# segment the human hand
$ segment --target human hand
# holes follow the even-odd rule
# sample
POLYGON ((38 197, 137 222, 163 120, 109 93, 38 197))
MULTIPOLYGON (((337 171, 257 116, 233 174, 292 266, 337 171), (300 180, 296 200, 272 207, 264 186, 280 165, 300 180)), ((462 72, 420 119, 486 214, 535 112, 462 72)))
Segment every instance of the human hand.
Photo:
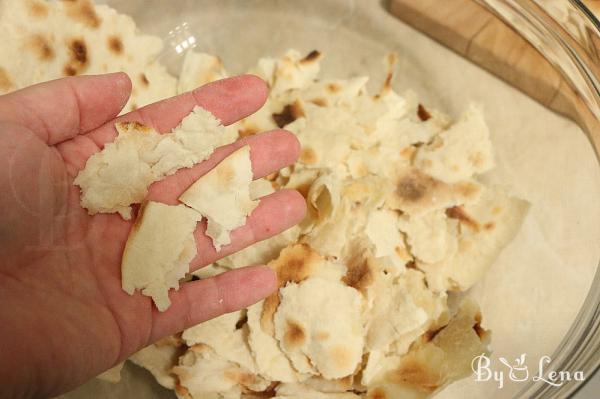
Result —
MULTIPOLYGON (((269 268, 260 266, 237 269, 209 279, 190 282, 170 294, 172 306, 162 314, 153 307, 151 299, 137 292, 131 297, 121 289, 120 266, 123 249, 133 222, 125 221, 115 214, 88 215, 79 203, 80 193, 73 180, 88 158, 117 136, 113 123, 130 95, 131 82, 124 73, 106 75, 74 77, 41 84, 0 97, 0 241, 0 397, 43 397, 55 395, 74 387, 123 360, 139 349, 163 337, 222 314, 248 306, 271 293, 276 287, 276 278, 269 268)), ((198 104, 208 110, 227 125, 258 110, 266 99, 266 86, 259 78, 242 76, 211 83, 192 92, 145 107, 116 119, 120 121, 137 121, 152 126, 160 132, 169 131, 198 104)), ((219 149, 205 162, 179 172, 151 186, 147 199, 176 205, 178 196, 197 179, 234 150, 245 144, 250 145, 254 178, 264 176, 294 162, 299 154, 299 143, 291 133, 278 130, 248 137, 219 149)), ((204 235, 205 223, 200 224, 195 234, 199 253, 191 264, 192 271, 251 244, 291 227, 305 217, 304 199, 295 191, 283 190, 262 199, 246 224, 232 233, 232 243, 216 253, 209 238, 204 235)))

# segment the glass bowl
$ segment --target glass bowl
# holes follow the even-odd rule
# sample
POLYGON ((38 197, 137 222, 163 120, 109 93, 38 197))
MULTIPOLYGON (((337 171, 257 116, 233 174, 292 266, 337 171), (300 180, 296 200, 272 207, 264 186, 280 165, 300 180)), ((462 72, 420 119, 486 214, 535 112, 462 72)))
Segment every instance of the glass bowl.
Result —
MULTIPOLYGON (((586 134, 597 157, 600 153, 600 68, 599 60, 600 23, 593 11, 600 11, 597 3, 589 1, 590 8, 578 0, 562 1, 484 0, 485 5, 505 22, 529 41, 561 74, 569 83, 569 87, 565 87, 561 90, 570 100, 570 114, 578 123, 586 134)), ((571 372, 581 371, 590 378, 600 366, 600 269, 594 274, 588 294, 570 328, 552 355, 552 360, 547 367, 548 370, 561 370, 571 372)), ((525 387, 518 393, 518 397, 527 398, 557 398, 568 397, 575 393, 583 384, 573 380, 565 382, 561 387, 555 387, 543 381, 534 382, 525 387)))
MULTIPOLYGON (((317 48, 326 55, 322 75, 328 77, 372 76, 371 89, 379 87, 384 79, 385 70, 382 63, 385 54, 393 50, 400 55, 394 87, 400 92, 412 88, 425 105, 456 115, 471 101, 482 103, 492 132, 498 167, 484 179, 488 182, 509 187, 513 193, 532 202, 532 214, 515 240, 501 255, 482 282, 472 292, 482 305, 485 326, 493 331, 493 362, 502 357, 513 359, 525 354, 532 374, 537 373, 540 362, 546 355, 550 363, 543 366, 546 373, 553 370, 591 376, 600 363, 600 277, 596 273, 600 250, 600 172, 597 156, 600 145, 599 49, 600 24, 580 1, 518 0, 481 0, 487 9, 529 41, 552 63, 569 84, 560 88, 565 112, 574 122, 556 114, 403 22, 390 13, 389 2, 348 0, 308 0, 300 2, 277 0, 180 0, 176 2, 157 0, 103 1, 134 18, 142 32, 164 37, 167 45, 160 57, 172 73, 178 73, 186 49, 193 48, 220 56, 231 74, 247 71, 259 57, 280 55, 290 47, 306 53, 317 48)), ((477 381, 471 377, 455 383, 440 393, 441 398, 562 398, 574 393, 583 382, 572 380, 557 387, 540 380, 506 381, 501 390, 495 381, 477 381)), ((123 381, 116 385, 95 380, 63 397, 172 398, 174 394, 159 387, 147 373, 128 364, 123 371, 123 381)))

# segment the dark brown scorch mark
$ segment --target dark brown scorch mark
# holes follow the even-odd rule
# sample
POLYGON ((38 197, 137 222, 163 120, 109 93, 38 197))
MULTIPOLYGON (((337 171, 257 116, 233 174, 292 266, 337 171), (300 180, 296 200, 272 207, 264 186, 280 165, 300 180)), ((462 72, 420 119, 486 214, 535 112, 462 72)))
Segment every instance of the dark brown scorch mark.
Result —
POLYGON ((422 121, 426 121, 430 119, 431 118, 431 114, 428 111, 422 104, 418 104, 417 114, 420 120, 422 121))
POLYGON ((303 110, 301 105, 297 101, 291 104, 285 105, 281 112, 272 114, 272 118, 279 128, 282 128, 299 118, 305 116, 304 110, 303 110))
POLYGON ((462 206, 453 206, 455 207, 448 208, 445 212, 447 217, 458 220, 471 228, 476 231, 479 231, 480 227, 479 223, 469 215, 466 212, 462 206))
POLYGON ((124 47, 122 40, 117 36, 113 35, 108 37, 107 42, 107 46, 109 50, 113 53, 117 55, 121 55, 123 53, 124 47))
POLYGON ((71 76, 75 75, 80 74, 88 67, 89 63, 88 49, 84 40, 80 38, 75 38, 67 40, 67 44, 69 56, 69 60, 65 66, 63 70, 66 76, 71 76))
POLYGON ((316 50, 313 50, 307 54, 300 62, 305 63, 311 62, 317 60, 319 57, 320 59, 321 54, 320 52, 316 50))

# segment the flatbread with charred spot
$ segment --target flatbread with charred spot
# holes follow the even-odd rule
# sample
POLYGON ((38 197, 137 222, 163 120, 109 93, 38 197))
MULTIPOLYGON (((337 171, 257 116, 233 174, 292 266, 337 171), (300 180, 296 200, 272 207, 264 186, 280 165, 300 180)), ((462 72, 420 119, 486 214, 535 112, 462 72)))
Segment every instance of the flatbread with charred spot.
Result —
POLYGON ((479 107, 471 105, 456 123, 447 130, 440 133, 432 143, 422 147, 417 152, 414 165, 433 177, 448 183, 455 183, 470 179, 476 174, 481 174, 493 168, 494 164, 491 142, 487 126, 484 120, 482 111, 479 107))
POLYGON ((290 283, 280 290, 281 302, 274 316, 275 334, 283 351, 287 354, 297 369, 306 357, 310 365, 324 377, 330 379, 341 378, 353 374, 362 357, 364 341, 361 321, 362 297, 357 291, 338 280, 312 277, 300 283, 290 283))
MULTIPOLYGON (((262 301, 248 308, 247 312, 249 333, 248 336, 248 342, 259 374, 272 381, 289 382, 297 382, 303 378, 292 366, 290 361, 283 352, 274 336, 273 327, 263 328, 263 318, 265 301, 262 301)), ((268 325, 272 327, 272 320, 268 325)))
POLYGON ((419 262, 418 267, 426 272, 428 284, 434 290, 466 291, 480 279, 502 250, 517 234, 529 208, 529 204, 525 201, 510 196, 500 189, 485 189, 479 202, 465 206, 460 212, 449 212, 451 216, 458 217, 460 221, 457 238, 457 248, 454 254, 436 263, 419 262))
POLYGON ((471 364, 474 357, 488 352, 489 333, 480 327, 481 317, 478 307, 472 299, 468 298, 461 303, 458 313, 450 320, 449 324, 442 329, 431 339, 425 339, 420 344, 416 345, 404 356, 394 359, 395 364, 381 371, 380 375, 374 378, 373 382, 369 388, 366 398, 395 398, 400 397, 425 398, 430 396, 451 382, 469 375, 472 371, 471 364))

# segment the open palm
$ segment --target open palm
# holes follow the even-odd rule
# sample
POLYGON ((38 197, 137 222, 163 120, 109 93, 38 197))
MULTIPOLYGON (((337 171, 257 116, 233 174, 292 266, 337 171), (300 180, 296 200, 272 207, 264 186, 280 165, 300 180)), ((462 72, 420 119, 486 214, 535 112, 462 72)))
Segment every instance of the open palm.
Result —
MULTIPOLYGON (((0 97, 0 326, 0 397, 50 396, 65 391, 121 361, 137 350, 165 336, 224 313, 248 306, 269 294, 277 284, 270 269, 259 266, 243 268, 209 279, 184 284, 179 291, 170 293, 171 307, 164 313, 157 312, 149 298, 136 293, 131 297, 121 290, 120 265, 123 249, 132 223, 114 214, 89 215, 79 206, 79 190, 71 183, 88 158, 115 138, 114 121, 130 95, 131 83, 125 74, 68 78, 38 85, 0 97)), ((208 109, 227 125, 256 111, 266 100, 266 86, 254 76, 242 76, 213 83, 186 94, 148 106, 118 118, 122 121, 137 121, 152 126, 160 132, 170 131, 196 104, 208 109)), ((249 137, 217 150, 210 159, 192 168, 183 170, 151 186, 148 199, 173 204, 185 189, 235 149, 245 144, 250 145, 254 177, 260 178, 294 162, 299 152, 298 142, 292 134, 279 130, 249 137)), ((232 232, 232 244, 216 253, 201 223, 196 232, 198 254, 190 266, 194 270, 255 242, 273 235, 300 221, 304 215, 304 201, 297 192, 284 190, 263 198, 246 225, 232 232)))

